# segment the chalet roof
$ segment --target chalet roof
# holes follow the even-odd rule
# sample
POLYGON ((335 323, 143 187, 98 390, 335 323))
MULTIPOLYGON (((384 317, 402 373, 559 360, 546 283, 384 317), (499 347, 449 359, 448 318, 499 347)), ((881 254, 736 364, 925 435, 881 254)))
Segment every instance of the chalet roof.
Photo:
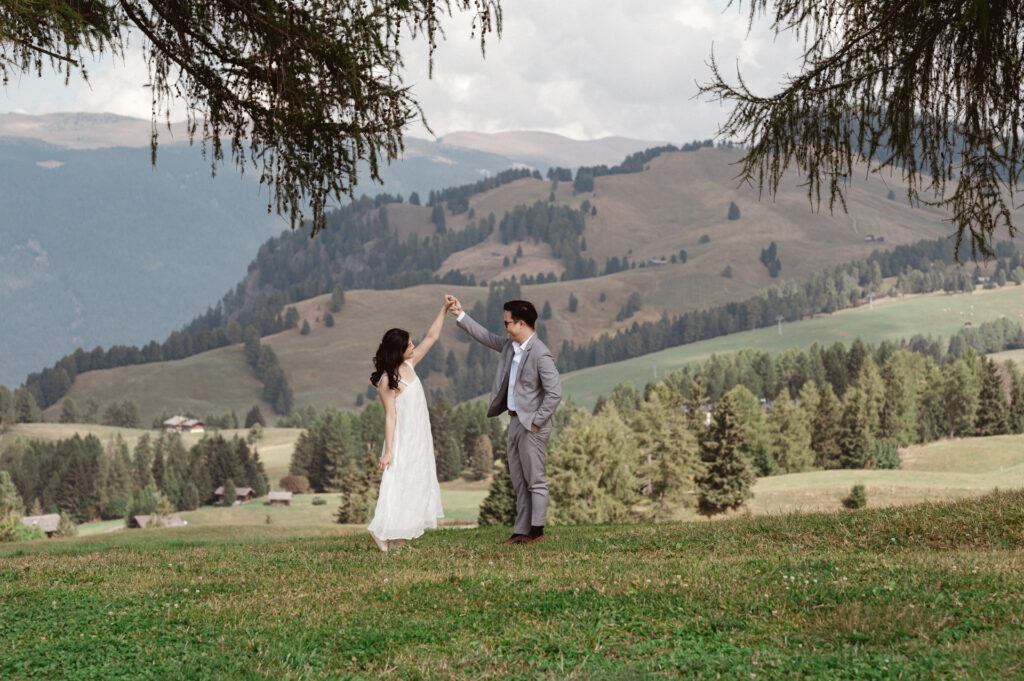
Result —
POLYGON ((183 427, 191 428, 197 426, 202 426, 206 425, 203 422, 196 419, 186 419, 182 424, 183 427))
POLYGON ((25 525, 31 527, 35 527, 47 533, 51 533, 56 531, 60 522, 60 514, 46 514, 37 516, 25 516, 21 518, 21 522, 25 525))
POLYGON ((289 491, 271 491, 268 496, 270 501, 280 500, 289 501, 292 499, 293 493, 289 491))
MULTIPOLYGON (((246 487, 236 487, 236 497, 256 492, 252 488, 246 487)), ((219 486, 215 491, 214 494, 219 496, 224 494, 224 490, 223 486, 219 486)))
POLYGON ((176 427, 184 423, 190 419, 184 416, 176 415, 164 421, 162 425, 169 427, 176 427))
MULTIPOLYGON (((163 517, 163 527, 182 527, 188 525, 178 514, 171 514, 173 515, 163 517)), ((146 528, 153 515, 137 515, 133 517, 134 525, 140 528, 146 528)))

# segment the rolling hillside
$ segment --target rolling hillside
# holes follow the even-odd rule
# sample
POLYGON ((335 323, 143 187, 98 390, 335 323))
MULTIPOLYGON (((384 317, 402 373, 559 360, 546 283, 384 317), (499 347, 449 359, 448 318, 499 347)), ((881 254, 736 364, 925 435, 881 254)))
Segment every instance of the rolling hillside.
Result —
MULTIPOLYGON (((1010 286, 986 291, 980 288, 972 294, 951 295, 940 293, 874 300, 874 309, 866 305, 783 325, 781 335, 776 327, 753 330, 680 346, 623 361, 582 370, 563 375, 563 387, 580 405, 592 407, 599 395, 608 393, 615 384, 632 382, 640 388, 652 379, 655 367, 660 375, 689 363, 704 360, 713 354, 734 352, 743 348, 752 348, 776 353, 792 347, 806 348, 815 342, 826 346, 838 341, 847 345, 857 337, 869 343, 907 339, 916 334, 942 336, 947 339, 969 322, 976 324, 1006 316, 1024 322, 1024 287, 1010 286)), ((1020 350, 993 354, 996 359, 1024 359, 1020 350)))
MULTIPOLYGON (((805 348, 816 342, 826 346, 838 341, 848 344, 857 336, 870 343, 907 338, 918 333, 950 337, 968 320, 975 324, 1005 316, 1024 319, 1024 287, 1011 286, 964 295, 930 294, 876 300, 874 309, 864 306, 783 325, 781 336, 775 326, 688 344, 624 361, 562 374, 563 389, 579 406, 592 407, 599 395, 608 394, 615 385, 629 381, 641 388, 654 377, 717 353, 727 353, 750 347, 777 353, 791 347, 805 348)), ((355 408, 357 396, 366 390, 373 352, 382 327, 368 323, 369 318, 419 320, 416 325, 407 325, 414 334, 422 334, 445 290, 455 291, 467 307, 487 297, 483 288, 424 286, 404 291, 402 296, 388 291, 352 292, 333 329, 312 322, 327 307, 328 295, 299 304, 300 314, 311 321, 313 331, 306 337, 294 329, 263 339, 276 351, 300 406, 355 408)), ((259 385, 244 364, 242 346, 237 344, 178 361, 126 367, 80 374, 68 395, 80 405, 91 394, 103 403, 130 398, 136 401, 146 424, 163 409, 194 411, 201 414, 234 409, 240 416, 258 401, 259 385)), ((547 321, 552 339, 562 337, 574 327, 564 320, 588 319, 587 310, 601 311, 599 304, 587 309, 581 304, 577 314, 547 321)), ((465 352, 468 346, 451 319, 442 334, 443 351, 465 352)), ((429 388, 443 387, 445 378, 434 373, 424 383, 429 388)), ((47 419, 55 420, 60 410, 60 402, 46 411, 47 419)), ((576 285, 619 277, 623 275, 572 283, 576 285)), ((994 356, 1016 358, 1019 350, 994 356)))
MULTIPOLYGON (((666 153, 652 160, 645 172, 597 177, 593 193, 574 194, 571 183, 558 183, 555 202, 576 207, 589 200, 597 212, 585 222, 586 255, 603 266, 607 258, 627 256, 639 264, 687 251, 687 262, 635 268, 601 277, 525 286, 522 294, 541 308, 546 300, 551 303, 554 318, 545 321, 550 346, 557 351, 563 340, 586 341, 634 324, 745 298, 777 281, 759 261, 760 252, 774 240, 782 263, 780 279, 805 277, 826 267, 867 256, 873 250, 945 235, 949 226, 935 212, 912 209, 887 197, 890 188, 877 176, 852 181, 849 216, 813 213, 796 181, 773 202, 759 202, 753 188, 736 188, 732 179, 737 150, 705 149, 695 152, 666 153), (615 321, 620 309, 634 292, 643 300, 643 308, 629 319, 615 321), (740 207, 741 219, 726 219, 730 200, 740 207), (570 293, 580 300, 576 313, 567 312, 570 293), (864 241, 868 234, 886 239, 882 244, 864 241), (733 276, 720 275, 728 266, 733 276)), ((313 330, 307 337, 290 330, 263 339, 277 351, 298 405, 354 407, 356 396, 365 391, 369 360, 383 331, 393 325, 408 327, 416 336, 424 331, 444 292, 461 296, 467 308, 486 297, 486 288, 426 285, 391 291, 350 290, 333 329, 319 323, 328 305, 324 295, 294 305, 313 330)), ((128 367, 79 375, 69 395, 78 402, 92 393, 102 402, 131 396, 140 403, 145 421, 164 407, 173 410, 189 408, 201 413, 231 409, 242 412, 258 400, 257 384, 242 363, 240 347, 229 347, 177 362, 128 367)), ((438 268, 438 274, 456 268, 481 280, 562 271, 546 244, 527 241, 502 244, 496 232, 479 244, 454 254, 438 268), (522 245, 524 254, 508 267, 502 263, 522 245)), ((526 178, 471 197, 468 205, 476 216, 501 215, 517 206, 550 199, 552 182, 526 178)), ((385 207, 390 225, 399 234, 432 235, 429 207, 392 204, 385 207)), ((458 231, 469 222, 469 213, 447 215, 448 230, 458 231)), ((243 288, 256 290, 264 273, 251 267, 243 288)), ((449 333, 443 342, 459 356, 468 347, 449 333)), ((434 375, 427 386, 439 388, 445 379, 434 375)), ((912 335, 916 330, 908 328, 897 336, 912 335)))
MULTIPOLYGON (((796 177, 774 202, 760 202, 753 187, 735 187, 733 165, 740 152, 704 147, 698 152, 667 153, 652 159, 643 172, 596 177, 594 191, 575 195, 570 182, 560 182, 554 190, 555 204, 577 207, 587 200, 597 211, 585 221, 586 256, 603 266, 608 257, 625 257, 644 265, 652 258, 666 258, 670 264, 634 268, 590 279, 524 286, 521 294, 539 307, 550 301, 554 317, 544 322, 551 347, 557 351, 565 338, 579 343, 643 322, 744 298, 787 278, 801 279, 827 266, 849 262, 876 250, 946 235, 948 224, 933 210, 914 210, 887 197, 891 188, 898 196, 902 188, 876 175, 851 180, 849 215, 812 212, 796 177), (769 243, 775 241, 782 266, 779 280, 773 280, 758 256, 769 243), (644 306, 628 320, 616 321, 617 314, 633 293, 640 296, 644 306), (726 219, 730 201, 740 208, 740 219, 726 219), (569 294, 580 299, 578 311, 567 312, 569 294), (670 263, 681 250, 686 250, 687 262, 670 263), (884 238, 884 243, 864 241, 867 235, 884 238)), ((383 331, 395 325, 409 328, 416 337, 426 329, 443 293, 460 295, 467 308, 486 297, 486 288, 426 285, 395 291, 350 290, 333 329, 322 324, 328 297, 321 296, 296 303, 301 320, 309 321, 312 331, 307 337, 292 330, 263 338, 277 353, 295 394, 296 406, 353 408, 357 395, 366 391, 369 361, 383 331)), ((165 409, 243 413, 258 400, 258 384, 243 364, 238 345, 167 363, 80 374, 69 395, 78 402, 91 394, 103 402, 130 396, 139 403, 144 422, 165 409)), ((486 281, 563 270, 547 244, 527 241, 502 244, 497 231, 481 243, 451 255, 436 272, 458 269, 486 281)), ((527 177, 470 197, 468 213, 446 214, 447 230, 458 231, 475 217, 493 213, 499 218, 514 207, 550 201, 553 183, 527 177)), ((646 381, 651 358, 638 358, 642 370, 608 368, 606 377, 596 368, 566 379, 566 386, 586 404, 621 380, 646 381)), ((389 226, 401 237, 432 235, 431 208, 406 204, 385 205, 389 226)), ((264 273, 252 265, 242 288, 257 291, 264 273)), ((898 320, 889 337, 908 337, 920 329, 898 320)), ((444 346, 463 356, 468 346, 446 331, 444 346)), ((427 381, 428 388, 440 388, 446 380, 436 374, 427 381)), ((51 419, 60 403, 47 411, 51 419)))

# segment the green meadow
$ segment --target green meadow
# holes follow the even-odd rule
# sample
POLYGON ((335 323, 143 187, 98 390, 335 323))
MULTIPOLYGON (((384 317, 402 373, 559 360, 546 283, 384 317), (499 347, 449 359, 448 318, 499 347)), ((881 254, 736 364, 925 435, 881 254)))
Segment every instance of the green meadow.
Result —
MULTIPOLYGON (((631 382, 640 387, 653 380, 655 371, 658 377, 688 364, 705 360, 714 354, 730 353, 749 348, 776 354, 790 348, 806 348, 815 342, 824 346, 839 341, 848 346, 857 337, 868 343, 876 344, 884 340, 897 341, 909 338, 916 334, 950 337, 970 322, 975 326, 1004 316, 1020 321, 1024 320, 1024 287, 1010 286, 988 290, 978 289, 972 294, 928 294, 874 300, 874 308, 865 305, 782 325, 780 333, 777 326, 738 333, 675 347, 623 361, 568 373, 562 376, 564 392, 582 406, 592 407, 600 395, 607 394, 616 384, 631 382)), ((1019 351, 1010 351, 1005 358, 1019 358, 1019 351)))
POLYGON ((0 678, 6 679, 618 679, 984 679, 1020 678, 1024 633, 1024 491, 992 493, 979 499, 887 509, 732 518, 722 522, 556 527, 541 545, 500 546, 505 531, 494 529, 434 530, 400 553, 380 554, 363 538, 338 529, 196 527, 3 546, 0 550, 0 678))

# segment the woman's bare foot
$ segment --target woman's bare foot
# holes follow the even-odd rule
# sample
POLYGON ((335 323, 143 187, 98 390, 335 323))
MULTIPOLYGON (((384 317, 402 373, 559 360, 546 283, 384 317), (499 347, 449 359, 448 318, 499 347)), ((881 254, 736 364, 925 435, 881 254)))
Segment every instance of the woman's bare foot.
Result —
POLYGON ((371 533, 371 537, 381 552, 388 552, 388 542, 384 540, 381 540, 371 533))

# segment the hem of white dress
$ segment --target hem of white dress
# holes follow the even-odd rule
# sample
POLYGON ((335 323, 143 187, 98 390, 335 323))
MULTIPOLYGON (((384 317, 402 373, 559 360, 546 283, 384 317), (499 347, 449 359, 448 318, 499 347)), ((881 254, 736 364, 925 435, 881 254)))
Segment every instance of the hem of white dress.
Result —
MULTIPOLYGON (((382 541, 387 541, 399 539, 408 540, 415 539, 423 535, 426 529, 437 529, 437 520, 426 521, 422 526, 414 528, 390 529, 377 532, 368 528, 368 531, 375 540, 382 541)), ((443 512, 436 517, 439 519, 444 517, 443 512)))

